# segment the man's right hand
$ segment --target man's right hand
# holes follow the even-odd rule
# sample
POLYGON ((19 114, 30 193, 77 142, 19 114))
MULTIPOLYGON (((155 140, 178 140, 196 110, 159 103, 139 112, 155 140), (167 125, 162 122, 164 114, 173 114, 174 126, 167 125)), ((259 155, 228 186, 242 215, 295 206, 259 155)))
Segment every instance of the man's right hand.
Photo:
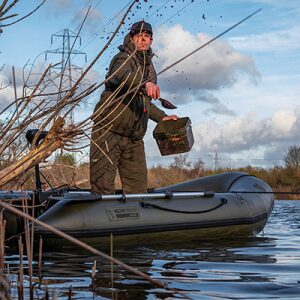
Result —
POLYGON ((148 96, 154 99, 159 99, 160 97, 160 90, 159 86, 151 82, 147 82, 145 85, 147 94, 148 96))
POLYGON ((178 120, 179 117, 176 115, 170 115, 165 117, 161 120, 163 121, 174 120, 178 120))

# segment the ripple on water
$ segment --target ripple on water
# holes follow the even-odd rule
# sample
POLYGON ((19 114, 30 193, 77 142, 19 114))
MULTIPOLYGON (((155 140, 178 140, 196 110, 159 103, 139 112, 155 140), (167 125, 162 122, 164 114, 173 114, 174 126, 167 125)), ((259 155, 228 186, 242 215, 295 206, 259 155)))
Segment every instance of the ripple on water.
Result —
MULTIPOLYGON (((114 250, 114 256, 128 264, 146 273, 153 278, 166 282, 170 288, 178 289, 184 292, 192 299, 299 299, 300 291, 300 237, 299 233, 300 223, 300 201, 276 201, 273 213, 263 233, 257 237, 238 239, 202 240, 182 244, 178 241, 174 243, 159 243, 149 246, 135 246, 114 250)), ((59 299, 67 299, 68 289, 72 286, 72 299, 92 298, 97 299, 111 299, 113 294, 120 299, 180 299, 180 295, 175 295, 169 291, 157 288, 140 278, 117 266, 113 267, 113 287, 111 283, 111 264, 98 258, 86 254, 66 253, 44 253, 42 273, 49 289, 57 289, 59 299), (94 290, 91 290, 92 281, 91 277, 93 260, 97 260, 97 273, 93 282, 94 290)), ((12 272, 18 268, 18 258, 15 254, 7 257, 12 272)))

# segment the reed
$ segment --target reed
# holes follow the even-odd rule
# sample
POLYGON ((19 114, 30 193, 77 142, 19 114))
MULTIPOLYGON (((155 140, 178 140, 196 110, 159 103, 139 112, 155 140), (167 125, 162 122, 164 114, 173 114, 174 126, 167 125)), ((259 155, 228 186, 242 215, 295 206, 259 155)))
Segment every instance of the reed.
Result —
POLYGON ((92 282, 91 287, 93 292, 95 291, 96 285, 96 281, 95 283, 96 279, 96 273, 97 269, 96 260, 94 260, 92 268, 92 282))
POLYGON ((46 284, 45 290, 45 294, 44 298, 45 300, 49 300, 49 292, 48 287, 46 284))
POLYGON ((11 299, 10 290, 10 286, 8 282, 4 272, 5 260, 5 237, 6 221, 3 217, 3 208, 0 213, 0 299, 6 299, 10 300, 11 299))
POLYGON ((43 244, 43 240, 41 236, 39 239, 39 250, 38 267, 38 274, 39 282, 39 286, 41 286, 42 282, 42 254, 43 244))
MULTIPOLYGON (((110 265, 111 267, 110 272, 111 270, 111 287, 112 295, 112 299, 115 299, 114 294, 114 266, 112 260, 110 265)), ((111 232, 110 239, 110 255, 113 259, 113 235, 111 232)))
POLYGON ((18 280, 17 284, 18 294, 18 300, 23 300, 24 298, 24 284, 23 275, 24 277, 23 270, 23 248, 22 237, 20 236, 18 240, 19 258, 19 265, 18 280))
POLYGON ((3 217, 3 210, 1 210, 0 217, 0 268, 3 272, 4 269, 5 255, 5 237, 6 221, 3 217))
MULTIPOLYGON (((29 286, 29 290, 30 300, 34 300, 33 289, 33 279, 32 260, 33 260, 32 237, 30 223, 28 219, 24 219, 25 231, 25 241, 26 251, 28 266, 29 286)), ((26 198, 22 199, 23 211, 24 213, 29 214, 28 207, 28 200, 29 199, 26 198)))
POLYGON ((55 290, 54 288, 52 296, 52 300, 57 300, 58 299, 57 294, 56 288, 55 290))
POLYGON ((72 298, 72 284, 69 288, 68 293, 68 300, 71 300, 72 298))

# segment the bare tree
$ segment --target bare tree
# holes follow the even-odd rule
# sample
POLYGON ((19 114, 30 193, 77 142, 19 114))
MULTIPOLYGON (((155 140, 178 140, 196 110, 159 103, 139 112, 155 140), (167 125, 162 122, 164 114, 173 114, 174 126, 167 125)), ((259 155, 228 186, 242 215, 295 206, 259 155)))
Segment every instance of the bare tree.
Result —
POLYGON ((91 83, 82 85, 86 75, 102 55, 106 51, 119 30, 128 14, 137 1, 132 1, 116 29, 102 49, 73 85, 67 91, 62 91, 60 81, 64 74, 58 74, 50 71, 55 67, 50 64, 40 76, 37 81, 33 79, 37 77, 32 70, 27 74, 24 73, 24 80, 22 96, 16 99, 0 112, 0 118, 7 120, 0 125, 0 140, 5 142, 0 145, 0 157, 19 138, 23 136, 25 131, 33 125, 39 129, 33 141, 30 149, 21 147, 16 155, 17 160, 13 163, 0 171, 0 187, 19 176, 31 168, 36 164, 43 161, 55 151, 60 148, 72 151, 79 151, 84 148, 89 146, 90 142, 88 133, 92 130, 93 121, 100 122, 97 117, 109 106, 115 105, 117 108, 130 91, 133 99, 138 90, 139 86, 129 90, 128 93, 121 97, 116 97, 118 90, 88 118, 76 124, 65 125, 65 119, 75 108, 82 100, 90 95, 106 82, 110 77, 99 83, 91 83), (37 144, 41 132, 49 128, 49 132, 44 140, 37 144))
POLYGON ((291 168, 299 170, 300 168, 300 146, 296 145, 293 145, 289 147, 287 153, 284 158, 284 161, 287 168, 291 168))
POLYGON ((182 169, 186 168, 190 168, 192 164, 191 161, 188 160, 188 153, 184 153, 186 154, 180 154, 174 157, 174 161, 172 162, 171 167, 182 169))

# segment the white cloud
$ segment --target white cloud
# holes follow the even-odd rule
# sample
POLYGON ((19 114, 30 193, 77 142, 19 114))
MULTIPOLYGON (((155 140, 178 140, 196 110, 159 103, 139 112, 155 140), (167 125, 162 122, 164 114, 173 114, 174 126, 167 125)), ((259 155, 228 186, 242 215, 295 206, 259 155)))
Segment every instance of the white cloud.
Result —
POLYGON ((229 39, 230 44, 235 48, 240 50, 255 51, 287 51, 296 50, 300 49, 300 26, 297 26, 283 30, 279 30, 266 33, 236 37, 233 37, 229 39))
MULTIPOLYGON (((0 108, 2 109, 4 108, 13 101, 15 100, 15 95, 13 82, 12 75, 12 67, 8 65, 7 64, 0 73, 0 108)), ((17 96, 22 94, 22 69, 20 68, 15 68, 15 74, 16 86, 17 96)))
POLYGON ((258 119, 255 113, 250 113, 242 117, 237 117, 233 119, 221 126, 217 125, 215 122, 201 123, 193 128, 195 140, 195 150, 202 152, 211 151, 219 151, 225 153, 229 153, 243 151, 252 149, 256 149, 261 146, 266 147, 274 143, 291 143, 300 139, 300 107, 298 107, 294 110, 277 111, 273 113, 271 117, 262 119, 258 119))
POLYGON ((276 76, 272 75, 268 76, 266 74, 258 85, 252 85, 245 79, 241 78, 235 85, 228 89, 224 89, 214 93, 217 98, 223 103, 227 103, 230 108, 235 110, 235 114, 246 114, 252 111, 256 112, 258 118, 270 117, 274 111, 290 110, 298 104, 300 99, 300 86, 298 83, 300 79, 299 75, 288 76, 286 75, 280 75, 276 76))
MULTIPOLYGON (((160 84, 162 88, 170 93, 182 97, 188 91, 193 93, 192 99, 195 100, 207 102, 207 91, 215 91, 225 87, 230 87, 236 83, 238 76, 242 73, 247 74, 249 78, 256 82, 259 79, 260 75, 252 58, 234 50, 227 42, 217 40, 178 64, 170 70, 161 75, 160 79, 160 84)), ((159 71, 165 68, 195 49, 207 42, 210 38, 207 34, 201 33, 194 35, 189 32, 184 30, 180 24, 169 28, 165 27, 160 29, 155 36, 155 47, 159 60, 159 66, 155 68, 159 71)))
POLYGON ((289 133, 292 129, 297 119, 294 112, 292 111, 278 111, 273 114, 273 115, 270 121, 272 126, 273 134, 274 135, 282 135, 289 134, 289 133))
MULTIPOLYGON (((12 87, 10 86, 0 86, 1 90, 0 91, 0 108, 1 110, 5 108, 14 98, 14 92, 12 87)), ((1 81, 1 77, 0 75, 0 79, 1 81)))

